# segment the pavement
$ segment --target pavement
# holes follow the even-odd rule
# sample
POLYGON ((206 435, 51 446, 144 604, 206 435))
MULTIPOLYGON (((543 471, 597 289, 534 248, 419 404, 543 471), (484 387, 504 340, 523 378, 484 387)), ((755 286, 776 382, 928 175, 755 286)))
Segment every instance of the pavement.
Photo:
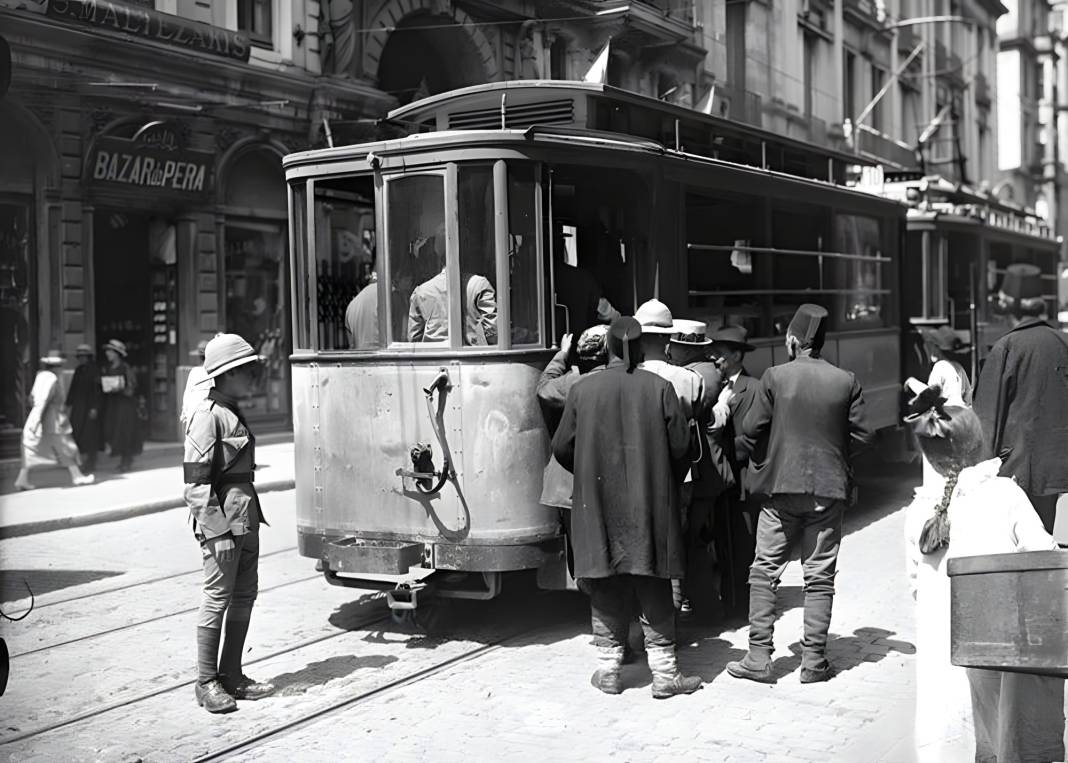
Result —
MULTIPOLYGON (((0 485, 0 538, 14 537, 114 521, 184 506, 181 446, 176 443, 146 443, 144 453, 134 462, 133 470, 123 473, 116 471, 108 458, 102 457, 96 472, 97 481, 91 485, 73 487, 66 468, 39 468, 32 471, 29 478, 38 488, 31 491, 16 491, 13 485, 14 474, 6 475, 0 485)), ((294 488, 294 448, 291 432, 257 437, 256 489, 261 493, 294 488)))

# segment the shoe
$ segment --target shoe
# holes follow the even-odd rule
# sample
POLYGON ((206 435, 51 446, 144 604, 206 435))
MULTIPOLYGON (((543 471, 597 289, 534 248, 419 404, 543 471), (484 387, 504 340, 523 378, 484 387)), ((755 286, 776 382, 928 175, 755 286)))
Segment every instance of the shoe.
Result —
POLYGON ((254 701, 267 697, 274 693, 275 685, 265 682, 257 682, 242 674, 233 682, 225 675, 220 675, 219 680, 226 691, 236 699, 254 701))
POLYGON ((77 478, 73 478, 73 484, 77 486, 93 484, 95 481, 95 475, 90 474, 77 478))
POLYGON ((36 486, 30 483, 21 483, 15 482, 14 487, 19 491, 28 491, 36 489, 36 486))
POLYGON ((800 683, 805 684, 824 682, 828 681, 835 676, 836 672, 832 666, 828 664, 824 669, 819 670, 806 668, 802 668, 800 674, 800 683))
POLYGON ((606 694, 615 695, 621 694, 623 690, 621 675, 617 672, 609 672, 605 670, 597 670, 592 675, 590 681, 592 686, 606 694))
POLYGON ((770 684, 775 683, 775 679, 772 674, 770 660, 761 665, 750 659, 748 654, 742 660, 736 661, 728 662, 726 666, 726 670, 732 677, 751 680, 757 682, 770 684))
POLYGON ((652 694, 655 699, 663 699, 678 695, 691 694, 702 688, 703 683, 701 678, 694 676, 688 677, 678 673, 669 681, 659 680, 654 674, 652 686, 652 694))
POLYGON ((228 713, 236 710, 237 706, 235 700, 225 689, 218 679, 213 679, 205 684, 197 683, 195 687, 195 695, 199 705, 203 707, 210 713, 228 713))

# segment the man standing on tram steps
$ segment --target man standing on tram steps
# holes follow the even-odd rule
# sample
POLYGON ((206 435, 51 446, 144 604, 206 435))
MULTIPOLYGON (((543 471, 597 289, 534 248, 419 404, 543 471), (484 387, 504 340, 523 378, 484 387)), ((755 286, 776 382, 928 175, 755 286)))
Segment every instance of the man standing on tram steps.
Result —
POLYGON ((587 375, 572 386, 553 444, 553 452, 560 464, 574 474, 572 520, 575 572, 580 588, 591 598, 591 619, 599 667, 590 679, 593 686, 608 694, 622 693, 621 669, 634 599, 638 601, 655 699, 691 693, 702 687, 700 678, 680 675, 675 650, 675 623, 670 580, 684 574, 684 553, 679 512, 679 475, 685 470, 689 445, 688 427, 671 383, 635 367, 640 357, 641 324, 629 316, 614 320, 608 334, 609 362, 606 370, 587 375))
POLYGON ((801 305, 787 328, 786 347, 790 362, 768 369, 763 375, 752 406, 742 425, 747 444, 768 436, 766 459, 751 464, 751 491, 763 499, 758 523, 755 556, 750 572, 749 647, 746 657, 725 667, 732 676, 767 683, 775 682, 771 669, 777 586, 795 545, 800 544, 804 583, 804 628, 800 682, 812 683, 830 680, 835 671, 824 655, 832 611, 837 557, 841 539, 843 513, 851 490, 851 458, 874 438, 866 422, 861 388, 852 373, 838 368, 820 358, 829 316, 824 308, 811 304, 801 305))
POLYGON ((249 391, 252 381, 249 364, 261 360, 250 345, 237 334, 219 334, 206 345, 204 366, 209 379, 215 379, 215 386, 195 409, 187 425, 184 456, 185 494, 196 538, 200 542, 205 578, 197 628, 198 672, 195 694, 198 703, 213 714, 236 710, 235 699, 256 700, 267 696, 275 690, 271 684, 256 682, 244 675, 241 662, 251 614, 258 590, 259 524, 266 524, 253 483, 255 463, 255 440, 237 403, 249 391), (220 658, 219 651, 224 617, 226 631, 220 658))
POLYGON ((1068 336, 1047 324, 1040 269, 1033 265, 1013 264, 1007 268, 998 297, 997 309, 1008 313, 1014 327, 994 344, 979 375, 973 405, 982 425, 987 458, 1000 457, 1003 462, 999 475, 1013 478, 1026 493, 1048 532, 1053 532, 1058 496, 1068 491, 1068 336))

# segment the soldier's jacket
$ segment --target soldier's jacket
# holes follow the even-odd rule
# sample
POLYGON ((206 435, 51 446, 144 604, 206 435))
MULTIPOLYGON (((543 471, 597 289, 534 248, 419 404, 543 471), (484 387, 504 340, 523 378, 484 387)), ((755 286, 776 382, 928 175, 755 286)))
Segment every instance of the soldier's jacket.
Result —
POLYGON ((255 461, 255 440, 235 400, 213 388, 191 415, 186 430, 184 460, 185 498, 198 538, 209 539, 228 533, 239 535, 256 531, 263 520, 257 494, 253 485, 255 461))

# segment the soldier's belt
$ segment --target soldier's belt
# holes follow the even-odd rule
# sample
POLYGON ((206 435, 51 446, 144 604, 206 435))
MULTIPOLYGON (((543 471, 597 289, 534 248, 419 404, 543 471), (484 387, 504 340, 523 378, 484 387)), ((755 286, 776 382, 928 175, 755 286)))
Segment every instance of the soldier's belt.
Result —
POLYGON ((233 473, 225 473, 219 476, 215 482, 216 486, 241 483, 254 483, 254 472, 233 473))

